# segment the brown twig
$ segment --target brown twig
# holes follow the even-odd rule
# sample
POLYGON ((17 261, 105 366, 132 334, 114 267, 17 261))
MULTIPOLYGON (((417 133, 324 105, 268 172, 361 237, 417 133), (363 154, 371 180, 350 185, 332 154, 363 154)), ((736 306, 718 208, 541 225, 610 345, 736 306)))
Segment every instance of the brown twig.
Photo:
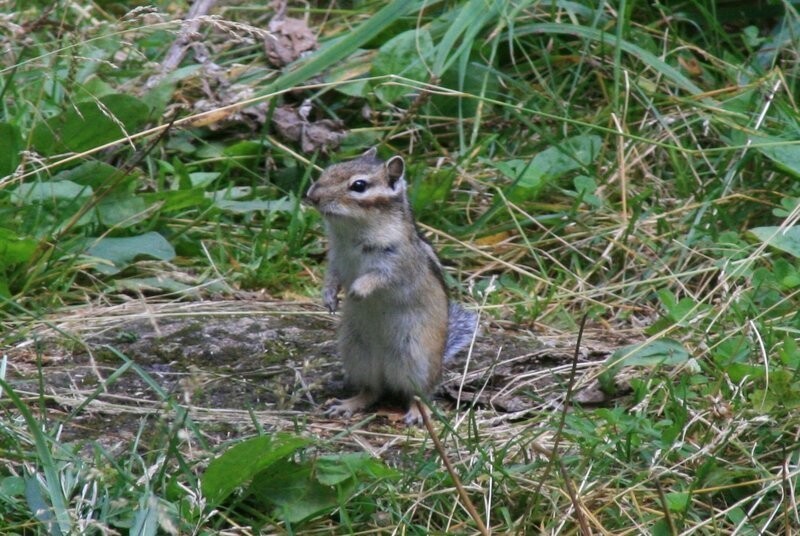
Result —
POLYGON ((490 534, 473 503, 470 499, 453 466, 431 423, 427 410, 419 398, 415 396, 415 403, 423 419, 424 424, 428 431, 435 447, 454 483, 458 493, 465 507, 470 515, 473 519, 480 533, 485 536, 490 534))
POLYGON ((558 457, 558 448, 565 424, 570 400, 571 400, 574 388, 580 348, 587 318, 585 313, 580 322, 567 389, 565 396, 559 424, 555 434, 553 446, 551 450, 534 443, 534 449, 549 458, 549 462, 538 485, 535 495, 539 496, 541 489, 549 474, 553 465, 557 464, 561 475, 564 480, 567 492, 575 510, 575 516, 583 534, 590 536, 591 532, 575 489, 565 468, 558 457))
POLYGON ((152 87, 166 75, 176 69, 182 60, 186 53, 187 47, 198 30, 200 23, 200 17, 207 15, 217 0, 197 0, 191 6, 185 18, 183 27, 179 31, 178 36, 170 47, 162 63, 159 74, 151 78, 147 83, 147 87, 152 87))
POLYGON ((676 536, 678 533, 673 519, 672 518, 664 491, 657 477, 654 480, 655 486, 661 503, 664 513, 665 519, 669 528, 669 532, 672 536, 676 536))

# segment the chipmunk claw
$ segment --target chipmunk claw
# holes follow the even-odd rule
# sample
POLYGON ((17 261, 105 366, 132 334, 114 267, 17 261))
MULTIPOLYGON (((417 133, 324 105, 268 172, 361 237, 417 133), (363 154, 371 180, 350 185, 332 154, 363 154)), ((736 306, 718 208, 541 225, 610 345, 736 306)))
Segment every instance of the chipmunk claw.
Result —
POLYGON ((363 391, 356 396, 343 400, 337 400, 329 407, 325 411, 325 415, 329 417, 338 417, 349 418, 355 413, 366 409, 376 401, 376 396, 370 393, 363 391))
POLYGON ((349 418, 353 415, 353 410, 342 403, 342 401, 337 400, 323 412, 326 417, 336 417, 349 418))
POLYGON ((429 415, 429 411, 426 406, 422 405, 418 405, 413 402, 409 409, 405 414, 403 418, 405 424, 410 427, 415 426, 420 426, 424 423, 423 411, 426 415, 429 415))

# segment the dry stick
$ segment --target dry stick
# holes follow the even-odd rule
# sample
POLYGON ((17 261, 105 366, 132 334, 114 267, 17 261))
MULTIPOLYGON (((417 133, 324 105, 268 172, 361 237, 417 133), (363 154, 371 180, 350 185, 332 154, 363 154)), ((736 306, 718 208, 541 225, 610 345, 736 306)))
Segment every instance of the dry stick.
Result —
POLYGON ((656 476, 654 480, 655 486, 663 509, 665 518, 669 529, 669 533, 673 536, 677 536, 678 533, 673 519, 672 518, 664 491, 657 476, 656 476))
POLYGON ((204 16, 208 13, 213 6, 216 0, 197 0, 190 8, 185 20, 185 27, 181 29, 178 36, 171 46, 162 64, 161 75, 162 76, 174 70, 180 63, 186 52, 186 47, 191 40, 191 36, 196 33, 199 27, 200 23, 199 17, 204 16))
POLYGON ((574 387, 580 348, 586 322, 588 314, 584 314, 581 320, 571 367, 570 375, 560 420, 555 436, 552 450, 547 449, 534 442, 533 446, 536 451, 548 457, 549 462, 534 494, 538 496, 553 464, 558 464, 559 470, 565 483, 566 489, 574 508, 577 520, 583 534, 590 536, 591 532, 575 490, 564 465, 558 457, 558 448, 565 424, 567 412, 574 387))
POLYGON ((470 499, 444 449, 434 429, 427 412, 419 397, 415 397, 415 403, 423 419, 424 424, 428 431, 436 449, 442 460, 456 487, 457 491, 465 506, 468 512, 473 519, 480 533, 484 536, 488 536, 490 533, 470 499))

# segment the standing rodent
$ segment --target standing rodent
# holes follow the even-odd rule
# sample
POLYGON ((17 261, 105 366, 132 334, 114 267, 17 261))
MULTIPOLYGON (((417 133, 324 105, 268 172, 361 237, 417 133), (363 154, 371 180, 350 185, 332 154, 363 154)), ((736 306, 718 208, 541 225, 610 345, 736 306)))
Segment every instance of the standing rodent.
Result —
POLYGON ((432 246, 419 235, 406 194, 405 163, 399 155, 385 162, 376 157, 376 149, 372 148, 357 159, 329 166, 308 191, 305 201, 319 210, 324 218, 329 240, 328 267, 323 290, 323 303, 332 313, 338 308, 338 290, 344 289, 345 297, 338 337, 338 347, 350 383, 360 390, 356 396, 336 403, 327 410, 328 415, 350 416, 354 412, 365 409, 384 396, 400 400, 406 407, 405 422, 410 425, 421 423, 422 417, 413 400, 414 395, 429 395, 441 377, 442 364, 469 343, 477 324, 477 315, 449 301, 440 263, 432 246))

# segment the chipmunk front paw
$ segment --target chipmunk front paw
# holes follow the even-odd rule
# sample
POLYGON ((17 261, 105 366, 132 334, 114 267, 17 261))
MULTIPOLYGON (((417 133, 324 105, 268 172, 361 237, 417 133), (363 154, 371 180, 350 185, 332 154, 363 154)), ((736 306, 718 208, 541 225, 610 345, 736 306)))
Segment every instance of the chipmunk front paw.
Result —
POLYGON ((380 278, 373 274, 366 274, 359 277, 354 281, 349 290, 349 296, 357 298, 365 298, 372 294, 380 284, 380 278))
POLYGON ((328 287, 323 290, 323 304, 328 310, 331 314, 336 312, 338 308, 339 301, 338 294, 338 287, 328 287))

